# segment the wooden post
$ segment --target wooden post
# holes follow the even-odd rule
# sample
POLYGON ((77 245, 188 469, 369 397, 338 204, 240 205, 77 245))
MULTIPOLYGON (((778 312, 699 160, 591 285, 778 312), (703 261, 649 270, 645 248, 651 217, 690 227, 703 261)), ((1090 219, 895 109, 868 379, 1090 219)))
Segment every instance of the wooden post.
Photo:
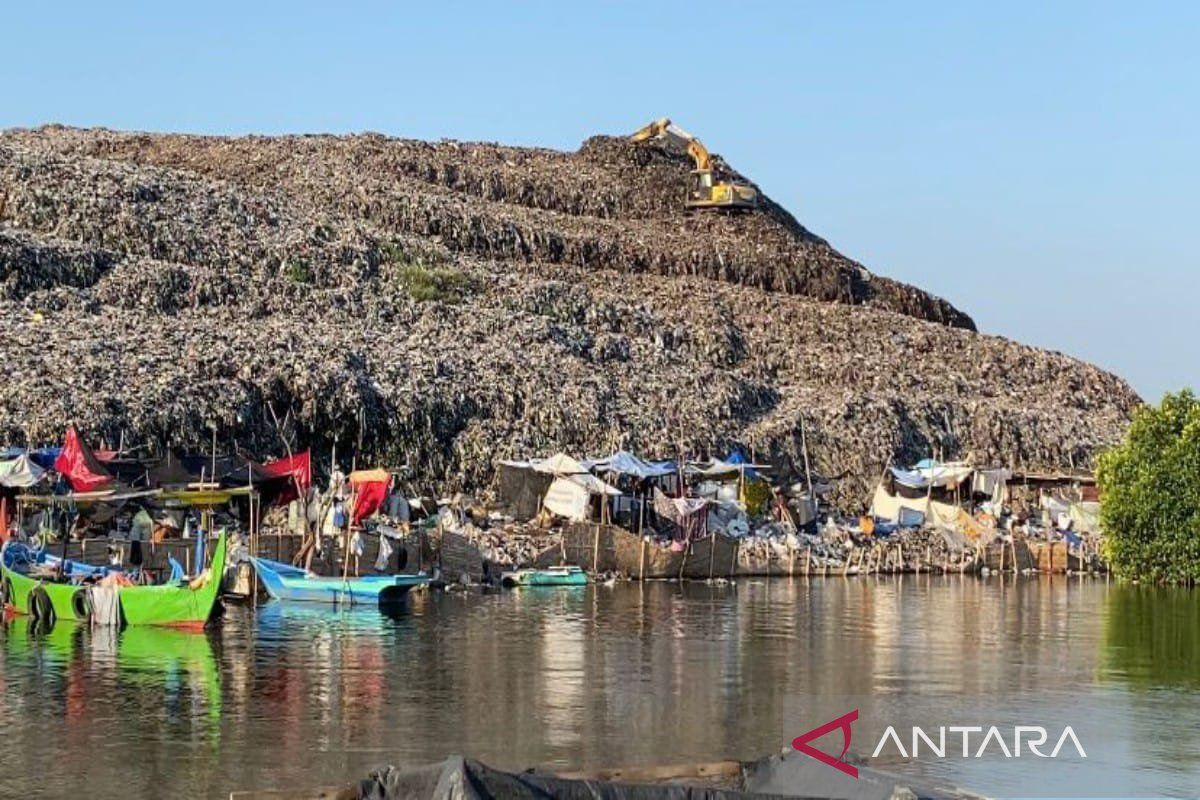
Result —
POLYGON ((600 526, 598 523, 595 527, 593 553, 593 574, 598 574, 598 552, 599 548, 600 526))
POLYGON ((710 559, 709 580, 712 580, 715 562, 715 549, 716 533, 710 533, 710 559))
POLYGON ((637 577, 638 581, 644 581, 646 578, 646 532, 646 490, 643 486, 642 493, 642 498, 637 505, 637 538, 641 543, 641 552, 638 556, 637 571, 637 577))
POLYGON ((805 574, 807 576, 811 575, 811 546, 806 546, 805 574))
POLYGON ((1001 541, 999 567, 998 571, 1003 574, 1005 563, 1005 552, 1004 543, 1001 541))

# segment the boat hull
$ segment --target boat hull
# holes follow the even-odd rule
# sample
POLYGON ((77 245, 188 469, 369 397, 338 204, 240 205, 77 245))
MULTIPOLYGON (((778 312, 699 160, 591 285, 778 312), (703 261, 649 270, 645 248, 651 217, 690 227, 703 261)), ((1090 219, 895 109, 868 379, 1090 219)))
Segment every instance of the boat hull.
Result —
POLYGON ((546 587, 585 586, 588 582, 587 574, 581 569, 577 568, 569 569, 530 569, 507 572, 502 575, 502 583, 507 586, 516 587, 546 587))
POLYGON ((328 578, 310 575, 299 569, 263 559, 252 559, 264 587, 273 599, 288 602, 302 602, 341 605, 385 605, 398 602, 413 588, 427 585, 430 579, 422 573, 410 575, 376 575, 357 578, 328 578))
MULTIPOLYGON (((217 540, 207 580, 194 588, 190 585, 125 586, 117 588, 122 621, 128 625, 156 625, 193 628, 202 628, 210 618, 215 607, 226 558, 226 537, 223 533, 217 540)), ((80 594, 86 595, 86 589, 69 583, 55 583, 33 578, 1 565, 0 572, 10 589, 8 603, 16 613, 27 615, 31 613, 31 596, 37 591, 43 591, 49 599, 56 621, 87 621, 91 611, 80 601, 80 594)))

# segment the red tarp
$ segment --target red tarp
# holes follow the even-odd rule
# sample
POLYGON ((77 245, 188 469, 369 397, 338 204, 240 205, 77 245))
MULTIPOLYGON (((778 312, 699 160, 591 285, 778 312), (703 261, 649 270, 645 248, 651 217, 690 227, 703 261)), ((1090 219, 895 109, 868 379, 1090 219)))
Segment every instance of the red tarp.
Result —
POLYGON ((349 482, 353 485, 355 498, 351 524, 357 525, 380 509, 385 501, 387 496, 390 483, 390 474, 383 470, 353 471, 349 477, 349 482))
POLYGON ((65 476, 73 491, 78 492, 88 492, 102 489, 113 482, 113 478, 97 460, 90 447, 83 441, 75 427, 71 426, 67 431, 63 446, 54 463, 54 469, 65 476))
POLYGON ((273 499, 274 504, 283 505, 294 499, 298 499, 303 492, 307 492, 311 484, 311 464, 310 453, 308 450, 263 464, 259 469, 260 475, 267 480, 288 479, 286 487, 281 489, 281 494, 273 499))

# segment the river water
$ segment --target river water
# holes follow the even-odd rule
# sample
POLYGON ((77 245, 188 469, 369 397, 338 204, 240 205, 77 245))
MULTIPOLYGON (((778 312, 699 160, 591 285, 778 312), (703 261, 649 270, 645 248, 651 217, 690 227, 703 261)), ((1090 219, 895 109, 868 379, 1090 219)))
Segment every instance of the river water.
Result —
MULTIPOLYGON (((460 594, 418 593, 397 615, 290 606, 233 607, 207 635, 136 628, 113 634, 63 624, 38 636, 18 617, 0 635, 0 797, 98 797, 225 796, 233 789, 314 787, 346 783, 380 764, 422 764, 459 752, 506 768, 634 766, 752 758, 776 751, 808 729, 858 708, 851 751, 869 757, 888 725, 894 725, 907 746, 914 723, 936 738, 938 725, 997 725, 1011 750, 1014 725, 1041 725, 1049 732, 1047 752, 1070 725, 1087 757, 1068 742, 1057 758, 1007 758, 993 745, 979 758, 963 758, 954 733, 946 757, 905 757, 890 743, 871 763, 918 778, 957 783, 993 796, 1130 796, 1196 794, 1200 787, 1200 593, 1122 585, 1094 579, 902 576, 887 578, 745 580, 729 585, 659 583, 460 594)), ((838 752, 837 732, 817 745, 838 752)))

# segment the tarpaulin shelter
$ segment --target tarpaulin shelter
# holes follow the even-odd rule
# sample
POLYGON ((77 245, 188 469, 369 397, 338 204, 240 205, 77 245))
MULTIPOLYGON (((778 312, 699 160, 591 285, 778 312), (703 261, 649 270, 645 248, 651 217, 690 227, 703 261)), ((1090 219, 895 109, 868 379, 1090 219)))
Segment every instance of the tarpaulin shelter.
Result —
POLYGON ((534 460, 530 462, 532 469, 539 472, 558 476, 582 474, 589 471, 586 465, 561 452, 543 460, 534 460))
POLYGON ((590 501, 593 495, 608 497, 619 496, 621 492, 592 474, 572 474, 556 477, 548 489, 542 506, 554 513, 573 521, 583 521, 589 518, 590 501))
POLYGON ((96 458, 90 447, 84 442, 77 429, 73 425, 68 428, 63 446, 54 463, 54 469, 64 476, 75 492, 92 492, 110 485, 114 482, 113 476, 106 470, 96 458))
POLYGON ((759 470, 770 469, 770 464, 752 464, 746 461, 736 452, 729 457, 732 459, 736 457, 740 460, 730 460, 715 459, 705 462, 690 462, 686 468, 688 474, 712 478, 756 477, 759 470))
POLYGON ((529 520, 538 514, 542 500, 554 479, 553 475, 535 470, 530 462, 514 461, 499 461, 498 480, 498 498, 504 511, 519 520, 529 520))
POLYGON ((181 487, 197 481, 198 477, 189 472, 184 463, 179 457, 169 456, 149 465, 147 469, 147 482, 150 487, 181 487))
POLYGON ((305 451, 271 461, 260 466, 266 483, 282 483, 278 496, 273 497, 272 503, 276 505, 284 505, 307 491, 311 484, 311 460, 309 450, 305 451))
POLYGON ((943 527, 958 527, 960 523, 961 509, 953 504, 941 502, 925 495, 910 497, 889 494, 885 487, 881 485, 876 488, 870 510, 871 515, 880 519, 899 522, 908 526, 917 527, 926 522, 933 525, 943 527))
POLYGON ((23 454, 13 459, 0 462, 0 486, 8 488, 25 488, 30 487, 41 481, 45 475, 45 470, 33 462, 27 454, 23 454))
POLYGON ((311 486, 311 463, 310 454, 308 450, 262 464, 246 460, 239 466, 223 475, 219 482, 222 487, 253 486, 257 489, 264 505, 284 505, 297 498, 311 486))
POLYGON ((602 472, 609 472, 632 476, 638 478, 646 478, 663 477, 676 473, 676 465, 672 462, 662 462, 654 463, 645 461, 627 451, 622 450, 614 453, 608 457, 590 462, 593 471, 602 472))
POLYGON ((959 485, 974 473, 974 468, 969 465, 961 463, 941 463, 931 459, 925 459, 914 465, 911 470, 890 468, 898 483, 913 488, 921 489, 931 487, 949 489, 959 485))
POLYGON ((360 470, 351 472, 347 479, 354 491, 354 503, 351 521, 351 525, 358 525, 381 508, 387 496, 391 478, 390 474, 386 470, 380 469, 360 470))

